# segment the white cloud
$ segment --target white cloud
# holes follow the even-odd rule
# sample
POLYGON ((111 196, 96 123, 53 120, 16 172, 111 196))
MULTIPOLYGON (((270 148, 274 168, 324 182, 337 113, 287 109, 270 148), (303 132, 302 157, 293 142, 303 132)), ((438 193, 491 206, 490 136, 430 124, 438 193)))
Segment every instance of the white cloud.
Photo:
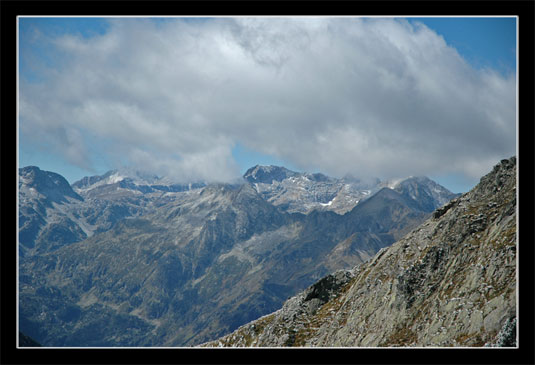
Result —
POLYGON ((442 38, 426 27, 392 19, 326 18, 219 18, 208 20, 171 21, 160 24, 140 19, 113 19, 106 35, 85 39, 69 36, 52 40, 64 57, 60 72, 51 73, 44 84, 21 84, 21 131, 27 134, 55 136, 59 127, 68 132, 67 137, 57 134, 58 146, 71 162, 83 167, 90 160, 81 135, 86 132, 113 142, 116 148, 102 151, 111 154, 124 154, 131 162, 186 178, 229 180, 238 171, 230 153, 236 143, 290 162, 305 170, 316 169, 334 175, 376 176, 385 177, 404 175, 458 173, 478 178, 500 159, 515 154, 515 81, 488 70, 474 70, 442 38))

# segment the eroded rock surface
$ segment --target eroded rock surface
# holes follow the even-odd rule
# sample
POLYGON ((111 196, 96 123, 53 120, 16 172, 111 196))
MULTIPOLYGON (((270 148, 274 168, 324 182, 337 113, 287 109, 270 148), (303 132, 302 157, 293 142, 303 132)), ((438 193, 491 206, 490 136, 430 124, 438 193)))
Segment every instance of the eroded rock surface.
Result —
POLYGON ((438 211, 420 226, 390 247, 383 249, 370 260, 348 271, 340 271, 326 277, 286 302, 280 310, 241 327, 231 334, 202 346, 264 347, 301 346, 351 346, 370 347, 393 346, 443 347, 450 346, 516 346, 516 157, 502 161, 471 191, 457 198, 438 211))

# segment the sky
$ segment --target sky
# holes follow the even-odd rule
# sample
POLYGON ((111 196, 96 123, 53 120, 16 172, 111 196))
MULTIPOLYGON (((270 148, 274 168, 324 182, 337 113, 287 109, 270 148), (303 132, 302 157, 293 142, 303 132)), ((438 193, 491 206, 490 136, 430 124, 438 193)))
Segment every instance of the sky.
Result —
POLYGON ((71 183, 85 176, 98 175, 125 165, 180 181, 232 181, 256 164, 281 165, 296 171, 321 172, 334 177, 346 176, 390 178, 425 175, 456 193, 470 190, 498 161, 516 154, 516 18, 233 17, 207 18, 24 18, 19 18, 19 126, 19 166, 35 165, 61 174, 71 183))

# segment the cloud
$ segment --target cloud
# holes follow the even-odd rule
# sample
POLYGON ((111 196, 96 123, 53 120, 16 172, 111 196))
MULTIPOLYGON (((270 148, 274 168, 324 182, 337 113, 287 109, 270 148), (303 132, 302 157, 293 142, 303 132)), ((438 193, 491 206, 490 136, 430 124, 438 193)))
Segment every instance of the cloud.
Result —
POLYGON ((238 143, 252 150, 272 155, 304 170, 318 170, 333 175, 377 176, 388 177, 404 175, 458 173, 478 178, 500 159, 515 154, 516 82, 514 75, 505 77, 491 70, 475 70, 436 33, 422 25, 395 19, 331 18, 249 18, 177 19, 160 23, 146 19, 111 19, 107 34, 87 39, 68 35, 48 40, 62 57, 56 69, 51 69, 42 82, 22 82, 20 89, 20 124, 22 133, 38 136, 44 134, 57 141, 58 148, 74 164, 87 168, 91 149, 84 148, 84 133, 108 141, 114 148, 102 148, 101 152, 117 158, 187 179, 230 180, 239 171, 232 157, 232 148, 238 143))

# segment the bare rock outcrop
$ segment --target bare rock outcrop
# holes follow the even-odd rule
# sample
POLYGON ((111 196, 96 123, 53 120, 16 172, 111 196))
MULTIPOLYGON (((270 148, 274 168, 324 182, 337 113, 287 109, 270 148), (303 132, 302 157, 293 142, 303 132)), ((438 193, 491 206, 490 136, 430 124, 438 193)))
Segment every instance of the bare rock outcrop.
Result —
POLYGON ((310 347, 381 347, 385 346, 438 347, 516 346, 516 250, 516 157, 502 161, 469 192, 453 200, 437 211, 427 221, 390 247, 381 250, 373 258, 349 271, 340 271, 326 277, 286 302, 280 310, 241 327, 231 334, 201 346, 264 347, 301 346, 310 347))

